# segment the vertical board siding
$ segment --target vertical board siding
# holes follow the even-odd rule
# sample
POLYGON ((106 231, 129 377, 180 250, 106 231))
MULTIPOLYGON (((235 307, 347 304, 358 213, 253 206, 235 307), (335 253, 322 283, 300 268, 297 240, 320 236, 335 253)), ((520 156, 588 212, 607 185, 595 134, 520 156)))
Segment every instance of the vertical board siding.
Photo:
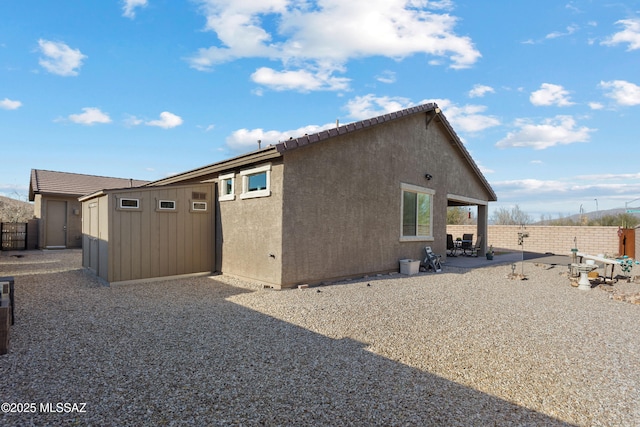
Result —
POLYGON ((214 271, 214 220, 213 185, 207 184, 194 186, 142 189, 135 191, 120 191, 109 196, 112 207, 109 211, 110 225, 109 251, 110 257, 108 282, 116 282, 214 271), (207 193, 207 212, 190 213, 190 201, 192 191, 207 193), (122 197, 140 199, 141 210, 129 210, 117 209, 117 199, 122 197), (158 200, 176 200, 176 211, 158 211, 157 206, 158 200))

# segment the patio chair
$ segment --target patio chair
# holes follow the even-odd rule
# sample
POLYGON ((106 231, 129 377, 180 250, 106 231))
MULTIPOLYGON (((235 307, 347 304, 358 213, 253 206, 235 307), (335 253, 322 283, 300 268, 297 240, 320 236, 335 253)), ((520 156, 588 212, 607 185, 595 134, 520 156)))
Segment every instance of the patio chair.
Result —
POLYGON ((437 273, 441 272, 442 268, 440 260, 441 256, 435 254, 432 250, 430 246, 426 246, 425 249, 426 256, 423 262, 426 268, 431 268, 437 273))
POLYGON ((480 252, 482 241, 482 236, 478 236, 478 237, 474 246, 473 247, 472 251, 471 256, 477 257, 478 255, 479 250, 480 252))
POLYGON ((467 251, 471 252, 473 249, 473 234, 463 234, 461 248, 465 256, 466 254, 467 256, 467 251))
POLYGON ((447 246, 446 244, 447 255, 451 256, 455 256, 455 252, 456 248, 454 242, 452 234, 447 234, 447 246))

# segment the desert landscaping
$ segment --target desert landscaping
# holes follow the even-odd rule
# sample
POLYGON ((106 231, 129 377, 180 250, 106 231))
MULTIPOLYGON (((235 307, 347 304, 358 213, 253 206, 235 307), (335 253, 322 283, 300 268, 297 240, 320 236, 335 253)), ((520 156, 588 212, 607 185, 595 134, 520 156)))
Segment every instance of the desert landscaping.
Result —
POLYGON ((0 424, 11 426, 36 425, 522 425, 636 426, 640 420, 640 373, 636 367, 640 351, 640 307, 631 296, 640 292, 640 284, 623 280, 582 291, 571 285, 566 266, 526 263, 526 281, 510 277, 511 264, 469 269, 445 266, 442 273, 382 275, 303 289, 276 291, 226 276, 204 277, 107 286, 81 268, 81 250, 6 252, 0 254, 0 275, 15 277, 15 324, 11 329, 9 353, 0 356, 2 401, 35 405, 2 412, 0 424))

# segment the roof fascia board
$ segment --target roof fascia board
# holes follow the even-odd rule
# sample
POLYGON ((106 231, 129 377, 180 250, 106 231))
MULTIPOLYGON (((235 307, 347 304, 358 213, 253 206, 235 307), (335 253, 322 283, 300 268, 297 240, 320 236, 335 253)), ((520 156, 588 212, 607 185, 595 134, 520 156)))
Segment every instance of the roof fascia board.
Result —
POLYGON ((154 181, 145 185, 145 187, 152 187, 178 183, 189 180, 198 178, 225 170, 243 166, 254 163, 279 157, 282 155, 272 145, 272 147, 233 158, 216 163, 169 177, 154 181))
POLYGON ((488 205, 488 201, 473 198, 449 193, 448 195, 447 193, 447 199, 453 201, 470 204, 471 205, 480 205, 484 206, 488 205))
MULTIPOLYGON (((110 194, 114 194, 132 192, 146 192, 162 190, 156 186, 141 186, 139 187, 127 187, 101 190, 87 195, 80 196, 78 199, 81 202, 96 198, 110 194)), ((200 186, 203 186, 211 182, 203 182, 201 183, 189 183, 177 184, 171 187, 174 188, 188 188, 200 186)))

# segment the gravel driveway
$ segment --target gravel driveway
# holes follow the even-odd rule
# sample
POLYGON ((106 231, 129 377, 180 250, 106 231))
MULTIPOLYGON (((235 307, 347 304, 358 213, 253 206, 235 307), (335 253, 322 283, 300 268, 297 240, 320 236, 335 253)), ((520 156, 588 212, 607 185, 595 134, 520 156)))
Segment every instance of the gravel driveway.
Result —
MULTIPOLYGON (((150 425, 351 425, 420 426, 427 425, 520 426, 525 425, 640 426, 640 306, 611 298, 612 293, 598 288, 583 292, 570 285, 564 268, 528 263, 525 272, 528 280, 509 280, 510 265, 467 270, 448 267, 442 274, 424 273, 414 276, 382 276, 302 290, 272 291, 226 277, 186 279, 106 287, 80 268, 80 250, 24 252, 22 259, 0 254, 0 275, 16 276, 16 318, 9 353, 0 357, 0 398, 12 412, 0 414, 0 425, 150 425)), ((639 285, 619 283, 620 290, 639 285)))

